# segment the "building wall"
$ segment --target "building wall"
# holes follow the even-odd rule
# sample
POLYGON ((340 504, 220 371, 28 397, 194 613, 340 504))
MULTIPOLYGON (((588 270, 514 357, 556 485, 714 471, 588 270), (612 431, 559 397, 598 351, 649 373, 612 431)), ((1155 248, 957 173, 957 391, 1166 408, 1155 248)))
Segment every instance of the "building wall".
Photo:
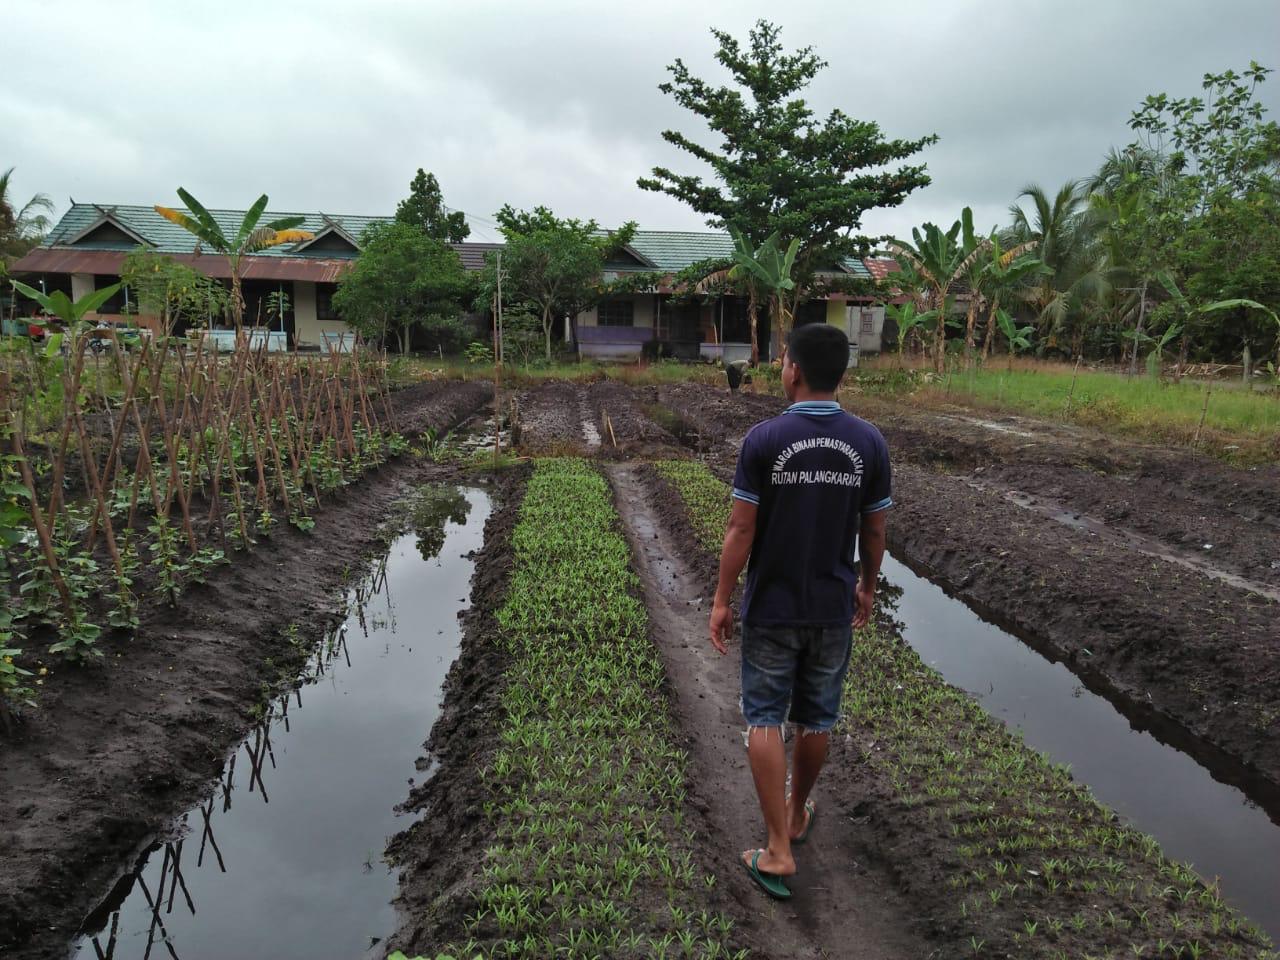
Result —
MULTIPOLYGON (((634 303, 634 311, 633 328, 653 328, 655 320, 655 310, 656 296, 652 294, 637 294, 628 296, 634 303)), ((577 322, 583 326, 597 326, 597 312, 594 308, 579 315, 577 322)))
POLYGON ((75 273, 71 275, 71 297, 73 301, 78 300, 94 292, 95 288, 95 282, 94 275, 90 274, 75 273))
POLYGON ((878 353, 882 350, 885 313, 884 305, 848 304, 850 340, 858 343, 861 353, 878 353), (871 314, 871 331, 864 330, 862 324, 862 314, 865 309, 871 314))
POLYGON ((333 319, 321 321, 317 316, 316 284, 311 281, 293 281, 293 303, 295 331, 295 337, 298 342, 306 345, 323 346, 322 333, 344 333, 350 329, 344 321, 333 319))

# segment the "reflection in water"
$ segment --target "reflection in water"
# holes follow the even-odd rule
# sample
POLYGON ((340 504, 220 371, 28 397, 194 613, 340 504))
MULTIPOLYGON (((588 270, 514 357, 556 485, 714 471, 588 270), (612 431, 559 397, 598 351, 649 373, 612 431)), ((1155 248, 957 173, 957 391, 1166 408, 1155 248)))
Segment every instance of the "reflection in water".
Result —
POLYGON ((152 846, 86 921, 76 957, 102 960, 162 957, 183 958, 357 956, 392 928, 396 877, 380 860, 386 837, 397 829, 394 810, 438 712, 442 682, 461 642, 457 613, 465 604, 473 563, 466 557, 481 547, 490 500, 482 491, 451 488, 419 497, 438 506, 411 517, 413 532, 400 537, 349 594, 346 621, 326 634, 311 657, 296 688, 277 697, 226 764, 209 797, 174 823, 170 837, 152 846))
POLYGON ((412 504, 410 522, 418 537, 417 545, 423 560, 429 560, 438 556, 444 544, 446 523, 464 524, 470 511, 470 503, 462 491, 456 487, 441 485, 431 485, 419 491, 412 504))
POLYGON ((1069 764, 1074 778, 1087 785, 1101 802, 1125 816, 1136 828, 1158 839, 1167 856, 1190 863, 1205 877, 1219 876, 1225 897, 1273 936, 1280 936, 1280 827, 1238 788, 1218 780, 1196 760, 1137 725, 1106 698, 1086 688, 1069 668, 1044 656, 1001 627, 990 622, 887 554, 882 569, 885 607, 901 626, 902 636, 928 664, 953 685, 971 693, 988 712, 1018 731, 1030 748, 1045 752, 1054 762, 1069 764))

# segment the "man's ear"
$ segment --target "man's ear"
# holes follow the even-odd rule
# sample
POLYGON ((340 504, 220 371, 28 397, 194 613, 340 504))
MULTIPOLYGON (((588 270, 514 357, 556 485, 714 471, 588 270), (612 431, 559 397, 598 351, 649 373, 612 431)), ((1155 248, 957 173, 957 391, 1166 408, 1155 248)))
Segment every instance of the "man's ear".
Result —
POLYGON ((792 384, 795 388, 804 383, 803 372, 799 365, 794 362, 790 364, 790 369, 793 371, 792 376, 792 384))

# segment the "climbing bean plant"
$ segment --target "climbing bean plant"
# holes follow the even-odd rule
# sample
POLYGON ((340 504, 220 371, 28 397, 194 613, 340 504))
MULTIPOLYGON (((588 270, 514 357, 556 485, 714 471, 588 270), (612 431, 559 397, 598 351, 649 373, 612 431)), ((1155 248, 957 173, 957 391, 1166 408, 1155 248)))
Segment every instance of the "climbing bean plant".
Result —
POLYGON ((285 519, 304 531, 314 526, 313 511, 325 497, 408 446, 394 429, 384 357, 372 351, 311 357, 269 353, 240 336, 229 351, 210 339, 137 338, 130 350, 116 337, 103 343, 74 313, 83 305, 45 299, 50 308, 65 307, 67 329, 39 350, 18 337, 0 340, 0 604, 7 612, 0 629, 7 679, 0 683, 0 720, 34 701, 28 678, 39 648, 55 660, 75 662, 100 657, 107 630, 129 631, 138 624, 138 601, 144 592, 172 605, 191 583, 199 583, 234 550, 250 547, 285 519))

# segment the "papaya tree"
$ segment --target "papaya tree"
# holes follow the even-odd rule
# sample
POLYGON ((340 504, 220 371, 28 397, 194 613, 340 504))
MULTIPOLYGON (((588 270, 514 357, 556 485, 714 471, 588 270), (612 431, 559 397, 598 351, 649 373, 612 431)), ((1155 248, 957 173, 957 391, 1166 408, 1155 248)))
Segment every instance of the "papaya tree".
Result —
POLYGON ((242 329, 245 304, 241 289, 240 264, 244 256, 277 246, 312 239, 314 234, 298 229, 305 218, 301 216, 284 217, 258 225, 268 202, 267 194, 262 194, 246 213, 234 236, 229 239, 215 218, 186 190, 179 186, 177 193, 186 206, 186 211, 158 205, 154 208, 162 217, 182 227, 197 238, 197 250, 202 246, 210 247, 227 258, 231 274, 231 310, 236 331, 242 329))

